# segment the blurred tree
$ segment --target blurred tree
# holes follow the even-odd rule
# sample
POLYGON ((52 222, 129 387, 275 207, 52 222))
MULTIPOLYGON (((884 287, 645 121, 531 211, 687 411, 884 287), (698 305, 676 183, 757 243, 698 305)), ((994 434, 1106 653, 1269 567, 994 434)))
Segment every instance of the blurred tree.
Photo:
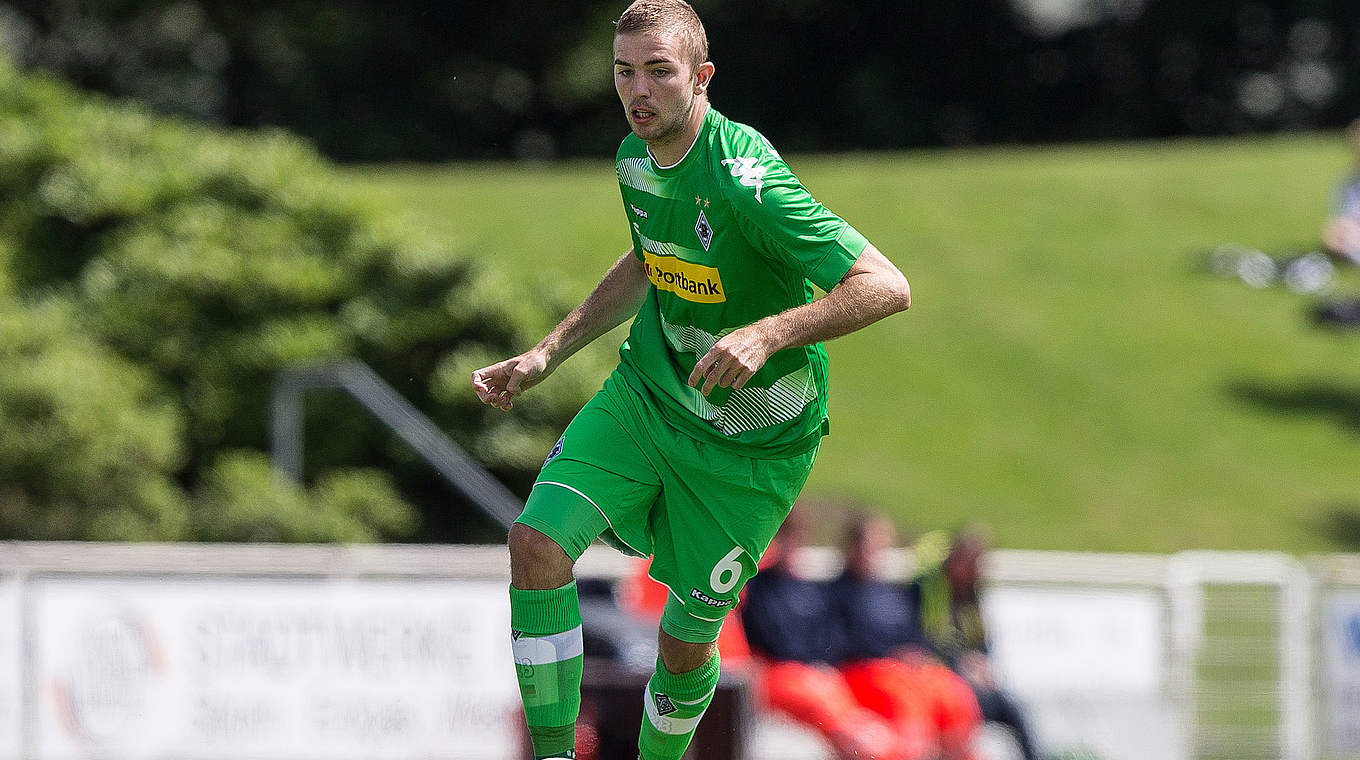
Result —
POLYGON ((4 437, 0 460, 12 520, 0 519, 0 534, 48 537, 271 538, 321 540, 404 538, 469 540, 497 535, 497 529, 464 507, 367 415, 343 398, 319 394, 308 407, 312 436, 306 492, 280 482, 265 464, 269 385, 280 367, 351 356, 366 361, 475 455, 521 492, 562 426, 589 391, 593 368, 587 358, 512 418, 479 404, 467 385, 472 366, 525 346, 553 315, 542 313, 543 303, 502 303, 468 254, 425 240, 347 193, 315 152, 286 134, 228 135, 153 115, 142 109, 77 94, 65 86, 22 74, 0 63, 0 285, 16 323, 10 357, 33 355, 34 362, 0 361, 0 392, 30 400, 11 406, 23 435, 4 437), (116 531, 90 513, 121 504, 142 522, 119 517, 116 531), (393 479, 357 468, 386 464, 393 479), (182 489, 196 497, 198 508, 188 511, 182 489), (107 448, 126 437, 128 451, 107 448), (105 487, 105 474, 126 486, 105 487))
MULTIPOLYGON (((1194 4, 1125 0, 950 0, 829 2, 825 0, 695 0, 709 32, 718 69, 714 101, 734 118, 750 120, 786 149, 872 149, 967 143, 1151 137, 1338 126, 1360 111, 1360 5, 1339 0, 1206 0, 1194 4)), ((199 0, 0 0, 0 44, 25 64, 51 69, 87 87, 141 98, 157 108, 244 126, 282 125, 309 137, 328 155, 345 160, 435 159, 610 154, 624 133, 608 75, 611 21, 625 5, 566 0, 547 4, 288 0, 209 3, 199 0)))
POLYGON ((11 538, 119 539, 123 540, 176 539, 189 535, 187 502, 174 477, 183 460, 183 418, 160 390, 153 375, 81 333, 69 302, 54 301, 30 309, 9 296, 0 295, 0 431, 0 535, 11 538))

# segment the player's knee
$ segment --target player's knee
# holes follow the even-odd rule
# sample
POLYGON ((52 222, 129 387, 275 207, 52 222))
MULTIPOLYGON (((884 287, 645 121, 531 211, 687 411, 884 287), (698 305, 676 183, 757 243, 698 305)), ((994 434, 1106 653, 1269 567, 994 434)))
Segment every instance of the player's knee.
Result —
POLYGON ((541 532, 521 523, 511 525, 508 541, 511 563, 512 584, 521 589, 547 589, 560 587, 571 581, 573 562, 560 545, 541 532))
POLYGON ((681 640, 661 631, 659 637, 659 651, 663 664, 670 673, 679 674, 694 670, 704 665, 713 655, 716 650, 716 643, 693 643, 681 640))

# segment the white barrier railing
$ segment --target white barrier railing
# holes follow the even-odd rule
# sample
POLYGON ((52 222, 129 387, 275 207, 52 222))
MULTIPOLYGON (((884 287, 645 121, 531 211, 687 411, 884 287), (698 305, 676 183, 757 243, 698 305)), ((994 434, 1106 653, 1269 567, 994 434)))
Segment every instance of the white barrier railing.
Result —
MULTIPOLYGON (((361 758, 510 758, 517 750, 512 721, 517 701, 506 640, 508 563, 505 547, 0 543, 0 760, 64 760, 82 757, 301 760, 361 758)), ((1006 685, 1030 711, 1042 749, 1055 753, 1084 751, 1106 760, 1248 758, 1341 760, 1360 757, 1360 557, 1321 557, 1302 564, 1284 555, 1192 552, 1171 556, 994 551, 987 560, 984 609, 994 640, 993 659, 1006 685)), ((634 561, 595 546, 580 560, 578 575, 620 579, 634 570, 634 561)), ((800 559, 813 576, 830 576, 838 567, 834 552, 810 548, 800 559)), ((892 573, 908 575, 912 558, 904 552, 894 557, 892 573)))
POLYGON ((1360 759, 1360 555, 1337 555, 1311 558, 1308 563, 1315 614, 1310 648, 1318 665, 1312 691, 1316 707, 1315 738, 1323 750, 1319 755, 1329 760, 1360 759))
POLYGON ((1308 576, 1302 565, 1286 555, 1265 553, 1188 552, 1173 557, 1167 578, 1172 597, 1177 646, 1186 662, 1189 712, 1186 717, 1194 757, 1308 759, 1313 757, 1310 638, 1311 603, 1308 576))

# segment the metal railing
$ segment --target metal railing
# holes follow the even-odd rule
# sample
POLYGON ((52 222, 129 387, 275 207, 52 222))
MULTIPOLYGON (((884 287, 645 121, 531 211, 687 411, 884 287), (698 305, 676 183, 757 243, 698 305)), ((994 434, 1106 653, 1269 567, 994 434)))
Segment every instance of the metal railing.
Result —
POLYGON ((338 389, 347 393, 410 446, 455 490, 490 518, 507 530, 522 510, 522 502, 368 366, 356 359, 287 369, 278 374, 273 385, 271 401, 271 438, 273 464, 278 471, 300 482, 303 474, 305 444, 303 395, 309 390, 338 389))

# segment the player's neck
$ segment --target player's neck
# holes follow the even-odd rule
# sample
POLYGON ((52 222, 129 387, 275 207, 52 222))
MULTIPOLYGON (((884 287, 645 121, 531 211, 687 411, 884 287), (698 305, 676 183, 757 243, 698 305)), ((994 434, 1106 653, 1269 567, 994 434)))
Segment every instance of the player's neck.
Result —
POLYGON ((683 160, 696 142, 708 110, 709 105, 706 97, 696 98, 696 100, 684 130, 670 139, 647 144, 647 148, 653 159, 661 168, 668 168, 674 166, 683 160))

